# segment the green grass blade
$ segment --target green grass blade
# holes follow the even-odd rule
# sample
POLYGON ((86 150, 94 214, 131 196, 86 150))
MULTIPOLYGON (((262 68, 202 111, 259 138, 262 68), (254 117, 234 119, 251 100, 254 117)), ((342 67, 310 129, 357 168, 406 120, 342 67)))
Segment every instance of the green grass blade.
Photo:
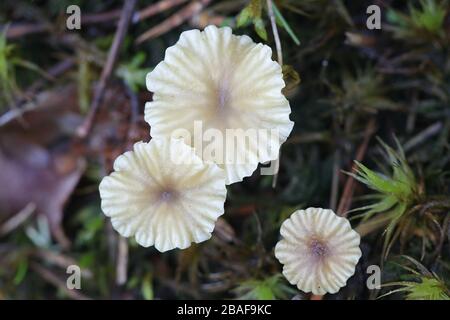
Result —
POLYGON ((290 36, 296 45, 300 45, 301 43, 300 41, 290 26, 284 18, 281 13, 278 9, 274 3, 273 4, 273 8, 276 19, 280 22, 283 27, 287 32, 290 36))

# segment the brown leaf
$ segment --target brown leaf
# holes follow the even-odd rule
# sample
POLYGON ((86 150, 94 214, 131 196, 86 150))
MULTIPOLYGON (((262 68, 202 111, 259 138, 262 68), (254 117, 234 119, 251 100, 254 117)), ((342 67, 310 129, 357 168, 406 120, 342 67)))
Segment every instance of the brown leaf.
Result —
POLYGON ((37 214, 44 214, 48 219, 52 233, 57 240, 66 249, 70 244, 61 226, 63 215, 63 206, 76 186, 85 166, 84 159, 70 154, 53 153, 36 144, 23 140, 6 136, 1 136, 0 141, 0 183, 0 213, 11 215, 18 212, 30 203, 35 203, 37 214))
POLYGON ((45 215, 48 219, 52 234, 62 247, 67 248, 70 243, 65 235, 61 225, 63 217, 63 206, 72 193, 80 178, 85 168, 85 159, 73 146, 69 137, 81 120, 78 112, 76 91, 69 87, 65 87, 52 91, 44 92, 36 98, 34 109, 23 116, 0 128, 0 187, 0 215, 9 217, 16 214, 31 203, 35 205, 35 213, 45 215))

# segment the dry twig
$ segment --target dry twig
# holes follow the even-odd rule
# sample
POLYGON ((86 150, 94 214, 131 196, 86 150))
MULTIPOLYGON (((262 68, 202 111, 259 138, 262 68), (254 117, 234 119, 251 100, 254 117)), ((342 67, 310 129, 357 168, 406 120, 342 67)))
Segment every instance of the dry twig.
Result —
POLYGON ((40 275, 43 279, 47 281, 54 286, 62 290, 69 297, 75 300, 93 300, 90 298, 80 293, 76 290, 72 290, 68 289, 66 283, 56 275, 54 273, 47 269, 36 263, 32 263, 31 268, 40 275))
POLYGON ((116 265, 116 284, 119 285, 124 285, 127 281, 127 277, 128 255, 128 246, 127 239, 123 237, 119 237, 118 242, 117 264, 116 265))
MULTIPOLYGON (((353 196, 354 188, 355 181, 353 177, 348 176, 344 188, 344 190, 341 197, 337 211, 337 214, 343 217, 347 217, 347 213, 350 208, 353 196)), ((366 128, 364 135, 364 139, 357 151, 356 155, 355 160, 360 162, 362 161, 367 150, 368 145, 371 138, 375 130, 375 118, 372 118, 369 122, 366 128)), ((351 172, 355 172, 356 167, 355 163, 352 166, 351 172)))
MULTIPOLYGON (((10 25, 6 31, 6 38, 8 39, 12 39, 19 38, 26 35, 33 34, 48 32, 51 30, 51 26, 45 23, 23 23, 19 24, 14 24, 10 25)), ((5 28, 3 25, 2 29, 5 28)))
MULTIPOLYGON (((5 125, 10 122, 20 117, 28 111, 32 110, 36 107, 36 103, 31 103, 23 105, 27 101, 33 98, 42 88, 49 79, 47 78, 43 78, 34 82, 25 92, 25 98, 19 101, 0 117, 0 127, 5 125)), ((75 65, 73 59, 67 58, 53 66, 46 72, 53 80, 57 77, 63 74, 75 65)))
POLYGON ((77 133, 79 137, 84 138, 90 131, 97 111, 103 98, 107 83, 113 71, 119 52, 120 47, 125 37, 136 4, 136 0, 127 0, 124 5, 115 35, 114 40, 109 51, 106 63, 103 69, 99 83, 96 88, 89 112, 83 124, 78 128, 77 133))
POLYGON ((139 11, 136 15, 137 17, 136 21, 141 21, 145 19, 150 17, 167 10, 170 9, 187 1, 188 0, 163 0, 151 5, 144 9, 139 11))
POLYGON ((146 41, 161 35, 182 24, 182 23, 201 11, 206 6, 212 1, 210 0, 197 0, 199 1, 194 1, 161 23, 145 32, 138 37, 135 44, 140 44, 146 41))
POLYGON ((3 236, 9 233, 18 227, 22 224, 34 213, 36 208, 36 204, 32 202, 31 202, 16 214, 15 214, 8 220, 0 226, 0 236, 3 236))

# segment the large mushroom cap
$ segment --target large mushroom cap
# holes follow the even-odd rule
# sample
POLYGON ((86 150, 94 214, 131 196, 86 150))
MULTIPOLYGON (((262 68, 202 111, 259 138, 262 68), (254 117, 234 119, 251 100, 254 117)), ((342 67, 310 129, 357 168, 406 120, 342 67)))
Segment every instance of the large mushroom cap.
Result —
POLYGON ((341 287, 345 286, 348 279, 354 274, 356 265, 361 256, 360 243, 360 236, 351 227, 347 219, 337 216, 332 210, 316 208, 295 211, 282 225, 280 231, 283 239, 278 242, 275 248, 275 256, 283 265, 283 274, 291 284, 296 285, 300 290, 318 295, 322 295, 326 293, 336 293, 341 287))
POLYGON ((183 249, 190 246, 191 242, 201 242, 210 238, 217 218, 223 214, 226 195, 225 179, 223 170, 213 163, 204 163, 195 153, 193 149, 180 140, 152 139, 149 143, 139 142, 134 145, 134 150, 125 153, 117 158, 114 164, 114 172, 104 178, 99 187, 101 199, 101 207, 106 216, 110 216, 113 227, 123 236, 127 237, 134 236, 139 244, 145 247, 154 245, 161 252, 177 248, 183 249))
POLYGON ((219 166, 225 169, 227 184, 237 182, 252 174, 259 163, 277 159, 280 145, 286 140, 292 129, 294 123, 289 120, 290 108, 289 103, 280 91, 285 86, 280 66, 271 59, 272 52, 269 46, 254 43, 248 36, 234 36, 230 27, 218 28, 214 26, 207 26, 204 31, 194 30, 183 32, 176 44, 167 49, 164 60, 156 66, 154 70, 147 75, 147 88, 154 93, 152 102, 147 102, 145 110, 145 119, 150 124, 153 137, 172 136, 182 128, 190 133, 190 139, 186 139, 186 143, 191 144, 203 159, 215 161, 219 166), (216 146, 222 152, 219 157, 216 152, 208 153, 206 149, 214 143, 212 138, 206 133, 203 149, 196 144, 198 132, 194 132, 195 122, 200 123, 204 134, 209 129, 211 134, 219 132, 223 138, 216 146), (232 140, 237 136, 245 143, 233 143, 232 140), (226 137, 227 128, 230 135, 226 137))

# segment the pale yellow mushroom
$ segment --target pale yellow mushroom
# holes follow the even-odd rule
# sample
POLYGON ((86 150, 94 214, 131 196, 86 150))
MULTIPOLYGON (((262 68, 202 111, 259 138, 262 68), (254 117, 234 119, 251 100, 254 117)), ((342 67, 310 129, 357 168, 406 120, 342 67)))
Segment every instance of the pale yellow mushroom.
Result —
POLYGON ((213 163, 205 163, 196 155, 193 149, 180 140, 169 139, 152 139, 149 143, 139 142, 134 145, 133 151, 126 152, 115 160, 114 171, 103 179, 99 187, 101 199, 101 207, 106 216, 110 217, 113 227, 124 237, 135 236, 136 242, 145 247, 154 245, 156 249, 162 252, 176 248, 184 249, 190 246, 192 242, 199 243, 210 238, 216 221, 224 211, 224 202, 226 198, 225 176, 223 170, 213 163))
POLYGON ((352 229, 348 220, 335 214, 332 210, 319 208, 307 208, 309 209, 295 211, 282 225, 280 231, 282 238, 275 247, 275 256, 283 266, 283 274, 290 283, 297 286, 300 291, 311 292, 316 295, 322 295, 326 293, 336 293, 341 287, 345 286, 348 279, 354 274, 356 265, 361 256, 360 243, 360 236, 352 229))
POLYGON ((245 177, 251 175, 260 163, 276 159, 281 145, 291 132, 294 123, 288 118, 291 111, 289 103, 280 90, 285 86, 280 65, 272 60, 272 48, 260 43, 255 43, 247 36, 235 36, 229 27, 219 28, 209 25, 204 31, 194 30, 183 32, 176 44, 166 50, 165 57, 147 76, 147 88, 153 92, 153 101, 147 103, 145 109, 145 119, 150 124, 152 137, 173 137, 181 129, 190 134, 188 139, 184 136, 185 142, 195 147, 197 154, 205 160, 212 160, 225 169, 227 185, 239 181, 245 177), (218 132, 222 134, 222 140, 215 145, 221 154, 206 151, 214 142, 210 135, 218 132), (232 143, 235 136, 244 141, 246 143, 232 143), (202 131, 194 130, 196 124, 201 123, 202 131), (196 145, 197 141, 203 141, 203 147, 196 145), (209 131, 205 136, 199 136, 209 131))

